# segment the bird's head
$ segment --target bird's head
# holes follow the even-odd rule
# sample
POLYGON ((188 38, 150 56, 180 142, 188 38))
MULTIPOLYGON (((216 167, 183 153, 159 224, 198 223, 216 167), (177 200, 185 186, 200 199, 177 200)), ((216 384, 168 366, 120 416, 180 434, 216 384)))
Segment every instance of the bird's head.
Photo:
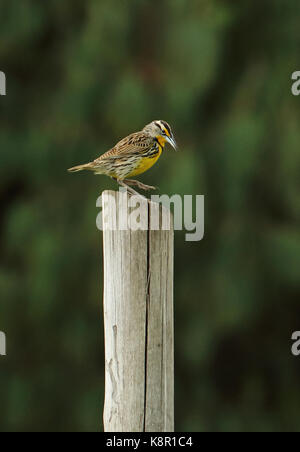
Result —
POLYGON ((177 145, 172 131, 170 126, 166 121, 160 120, 156 120, 150 123, 151 124, 146 125, 143 131, 147 133, 152 137, 156 139, 160 142, 161 145, 164 145, 167 141, 175 150, 177 149, 177 145))

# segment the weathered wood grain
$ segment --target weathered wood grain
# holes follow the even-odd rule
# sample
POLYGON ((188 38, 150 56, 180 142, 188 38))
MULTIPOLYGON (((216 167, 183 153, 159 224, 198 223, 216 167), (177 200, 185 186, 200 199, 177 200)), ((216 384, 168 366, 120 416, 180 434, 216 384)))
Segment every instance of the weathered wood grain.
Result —
POLYGON ((104 317, 105 339, 105 386, 104 429, 108 432, 140 432, 144 431, 161 432, 174 430, 174 347, 173 324, 173 226, 167 231, 160 230, 148 231, 150 216, 154 217, 159 215, 161 206, 141 199, 143 210, 142 227, 147 230, 119 230, 120 223, 124 226, 124 219, 131 208, 126 206, 119 207, 119 197, 124 195, 130 204, 129 195, 105 191, 103 195, 103 215, 106 220, 103 230, 104 266, 104 317), (117 202, 116 217, 114 220, 114 202, 117 202))

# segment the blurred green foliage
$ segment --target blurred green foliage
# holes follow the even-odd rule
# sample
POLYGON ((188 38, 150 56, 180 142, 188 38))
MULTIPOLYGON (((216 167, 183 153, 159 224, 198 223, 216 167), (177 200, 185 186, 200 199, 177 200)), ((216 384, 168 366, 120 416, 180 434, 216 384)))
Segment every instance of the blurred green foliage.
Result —
POLYGON ((83 174, 72 176, 65 171, 68 167, 91 160, 112 146, 118 139, 158 118, 170 121, 181 149, 177 154, 167 149, 159 163, 141 180, 160 187, 161 193, 204 194, 206 198, 205 239, 198 243, 185 243, 183 233, 176 233, 175 250, 176 397, 176 430, 188 431, 298 431, 300 410, 299 361, 290 354, 291 332, 300 329, 300 151, 300 100, 290 94, 290 74, 299 68, 299 1, 269 0, 222 1, 212 0, 84 0, 50 0, 46 2, 5 0, 0 3, 0 68, 7 75, 7 97, 0 97, 0 204, 0 329, 7 334, 8 356, 0 359, 0 431, 96 431, 102 428, 104 373, 102 311, 102 255, 101 234, 96 228, 96 199, 103 189, 116 186, 109 179, 83 174))

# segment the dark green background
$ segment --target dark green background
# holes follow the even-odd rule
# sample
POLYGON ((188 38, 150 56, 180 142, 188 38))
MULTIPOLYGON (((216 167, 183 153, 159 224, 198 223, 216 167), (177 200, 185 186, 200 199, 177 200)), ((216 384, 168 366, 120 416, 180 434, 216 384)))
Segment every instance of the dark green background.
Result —
POLYGON ((299 68, 300 32, 300 4, 298 0, 221 1, 211 0, 72 0, 33 1, 27 0, 2 0, 0 6, 0 69, 7 75, 7 97, 0 97, 0 329, 7 334, 8 357, 0 359, 0 431, 92 431, 102 429, 102 415, 104 380, 102 297, 102 237, 96 226, 96 199, 103 189, 116 187, 110 179, 89 174, 69 175, 67 167, 93 159, 113 145, 117 140, 154 119, 165 119, 173 126, 181 152, 167 149, 158 164, 142 178, 143 182, 160 186, 160 193, 205 194, 205 239, 196 243, 185 242, 183 233, 176 233, 175 245, 176 429, 183 431, 300 431, 300 360, 291 355, 291 333, 300 329, 300 99, 291 95, 291 73, 299 68))

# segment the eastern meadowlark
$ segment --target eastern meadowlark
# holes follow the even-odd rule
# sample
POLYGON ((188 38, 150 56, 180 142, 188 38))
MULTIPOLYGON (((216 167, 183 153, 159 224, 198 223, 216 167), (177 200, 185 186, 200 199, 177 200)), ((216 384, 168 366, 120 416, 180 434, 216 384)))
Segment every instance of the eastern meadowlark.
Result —
POLYGON ((101 174, 109 176, 116 180, 122 186, 126 188, 132 193, 137 194, 129 185, 134 185, 143 190, 155 189, 155 187, 143 184, 139 181, 130 179, 129 178, 142 174, 153 166, 159 158, 166 143, 169 143, 176 151, 176 142, 170 126, 167 122, 160 120, 156 120, 145 126, 143 130, 132 134, 123 139, 119 142, 111 149, 92 162, 71 168, 67 171, 74 172, 85 170, 93 171, 96 175, 101 174))

